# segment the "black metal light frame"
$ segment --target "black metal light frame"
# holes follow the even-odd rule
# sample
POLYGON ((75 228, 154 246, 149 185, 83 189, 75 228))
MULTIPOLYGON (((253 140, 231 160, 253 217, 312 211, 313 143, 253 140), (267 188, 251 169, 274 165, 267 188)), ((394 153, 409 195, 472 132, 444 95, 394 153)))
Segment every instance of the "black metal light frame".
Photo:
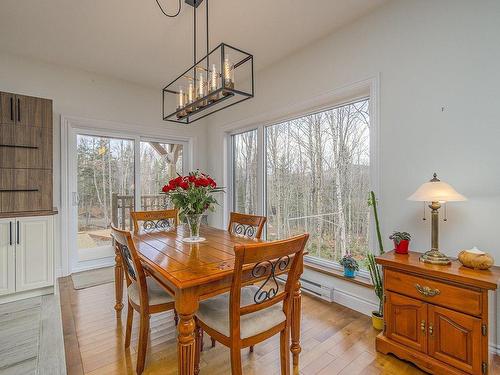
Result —
POLYGON ((219 111, 254 97, 254 78, 253 55, 225 43, 221 43, 196 63, 163 88, 162 109, 163 107, 163 120, 172 122, 189 124, 208 116, 219 111), (223 86, 225 81, 224 69, 221 69, 221 80, 222 86, 216 90, 189 104, 194 107, 207 100, 211 97, 218 94, 219 99, 189 113, 185 117, 178 118, 178 115, 185 109, 176 109, 175 111, 166 113, 166 103, 167 95, 174 95, 174 104, 175 102, 175 96, 180 93, 174 87, 179 80, 185 77, 191 72, 204 63, 203 62, 206 58, 208 66, 209 56, 220 51, 220 63, 223 67, 225 55, 227 49, 237 51, 245 57, 234 63, 234 70, 246 63, 250 64, 250 82, 251 89, 247 91, 223 86), (211 108, 212 110, 201 116, 195 116, 211 108), (218 105, 225 101, 227 105, 218 105))
POLYGON ((208 0, 206 0, 206 46, 207 54, 197 62, 196 57, 196 8, 200 5, 203 0, 185 0, 186 3, 194 7, 194 54, 193 65, 162 89, 162 116, 164 121, 186 124, 192 123, 219 111, 254 97, 254 76, 253 55, 225 43, 221 43, 208 53, 208 0), (206 95, 189 103, 189 107, 197 108, 182 116, 182 112, 186 112, 185 108, 177 108, 174 112, 165 109, 173 102, 175 108, 176 96, 180 94, 176 86, 180 79, 189 79, 192 71, 193 81, 196 82, 196 71, 202 66, 206 66, 205 70, 208 76, 210 61, 220 63, 220 78, 221 86, 215 90, 207 93, 206 95), (238 53, 241 57, 234 63, 233 68, 235 73, 239 67, 249 67, 250 81, 239 82, 239 87, 243 84, 249 85, 251 89, 245 90, 237 87, 234 81, 232 87, 225 85, 225 78, 224 60, 228 51, 233 51, 238 53), (168 99, 173 97, 173 101, 168 99), (210 100, 215 97, 218 99, 210 100), (198 108, 203 102, 204 104, 198 108))

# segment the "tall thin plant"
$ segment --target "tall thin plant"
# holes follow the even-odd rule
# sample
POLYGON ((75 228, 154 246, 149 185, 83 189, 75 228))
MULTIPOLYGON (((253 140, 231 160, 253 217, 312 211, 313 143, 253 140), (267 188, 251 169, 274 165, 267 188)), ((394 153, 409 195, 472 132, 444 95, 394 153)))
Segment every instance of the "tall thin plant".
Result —
MULTIPOLYGON (((375 293, 379 300, 379 306, 378 313, 381 318, 383 315, 383 284, 380 267, 376 263, 374 254, 370 251, 367 256, 368 262, 368 267, 374 288, 375 293)), ((379 253, 383 254, 384 252, 381 233, 380 234, 380 229, 377 206, 377 202, 374 191, 371 191, 368 201, 368 205, 373 208, 374 217, 376 226, 376 230, 379 247, 379 253)))

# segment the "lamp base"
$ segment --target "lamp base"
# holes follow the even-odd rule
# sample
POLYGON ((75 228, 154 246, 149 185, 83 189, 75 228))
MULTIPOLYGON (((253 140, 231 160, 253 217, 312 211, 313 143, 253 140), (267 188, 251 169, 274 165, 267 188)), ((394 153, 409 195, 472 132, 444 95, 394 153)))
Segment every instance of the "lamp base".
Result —
POLYGON ((422 255, 420 256, 419 260, 422 262, 431 264, 442 265, 447 265, 451 263, 451 260, 447 256, 436 249, 433 249, 426 252, 422 255))

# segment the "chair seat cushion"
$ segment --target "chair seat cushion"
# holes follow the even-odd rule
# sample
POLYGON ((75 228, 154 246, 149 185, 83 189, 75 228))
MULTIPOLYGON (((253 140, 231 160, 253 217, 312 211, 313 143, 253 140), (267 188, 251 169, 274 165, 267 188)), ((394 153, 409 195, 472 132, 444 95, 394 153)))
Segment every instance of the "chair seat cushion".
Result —
MULTIPOLYGON (((147 289, 148 289, 149 305, 157 305, 167 303, 174 301, 174 298, 162 287, 151 277, 146 277, 147 289)), ((140 305, 139 284, 136 282, 132 282, 127 290, 129 298, 137 305, 140 305)))
MULTIPOLYGON (((197 315, 198 319, 208 326, 220 333, 228 337, 230 336, 229 305, 230 297, 229 292, 209 299, 200 303, 197 315)), ((268 308, 245 315, 242 315, 240 319, 240 338, 244 339, 263 332, 281 323, 287 319, 282 309, 282 303, 278 303, 268 308)), ((254 296, 258 289, 256 286, 251 286, 242 288, 241 295, 241 306, 255 304, 254 296)))

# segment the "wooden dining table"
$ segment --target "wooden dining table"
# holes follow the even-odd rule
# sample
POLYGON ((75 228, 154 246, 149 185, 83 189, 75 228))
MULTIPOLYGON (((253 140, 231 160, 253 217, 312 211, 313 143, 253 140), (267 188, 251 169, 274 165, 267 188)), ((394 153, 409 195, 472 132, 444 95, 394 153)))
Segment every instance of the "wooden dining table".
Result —
MULTIPOLYGON (((195 317, 200 301, 229 291, 231 286, 235 260, 234 245, 264 242, 264 240, 251 239, 231 234, 227 231, 203 225, 200 230, 200 236, 204 237, 205 241, 198 243, 189 243, 183 242, 184 238, 189 237, 189 230, 184 224, 169 230, 148 233, 142 232, 133 234, 133 240, 144 267, 149 275, 154 278, 168 291, 175 297, 175 308, 179 318, 178 329, 178 374, 183 375, 194 375, 195 361, 195 317)), ((299 354, 301 350, 300 339, 301 303, 300 282, 296 283, 293 292, 291 334, 291 350, 294 368, 298 368, 299 354)), ((120 254, 115 252, 115 276, 116 298, 115 309, 119 318, 123 307, 123 270, 120 254)), ((251 267, 244 271, 250 281, 251 267)))

